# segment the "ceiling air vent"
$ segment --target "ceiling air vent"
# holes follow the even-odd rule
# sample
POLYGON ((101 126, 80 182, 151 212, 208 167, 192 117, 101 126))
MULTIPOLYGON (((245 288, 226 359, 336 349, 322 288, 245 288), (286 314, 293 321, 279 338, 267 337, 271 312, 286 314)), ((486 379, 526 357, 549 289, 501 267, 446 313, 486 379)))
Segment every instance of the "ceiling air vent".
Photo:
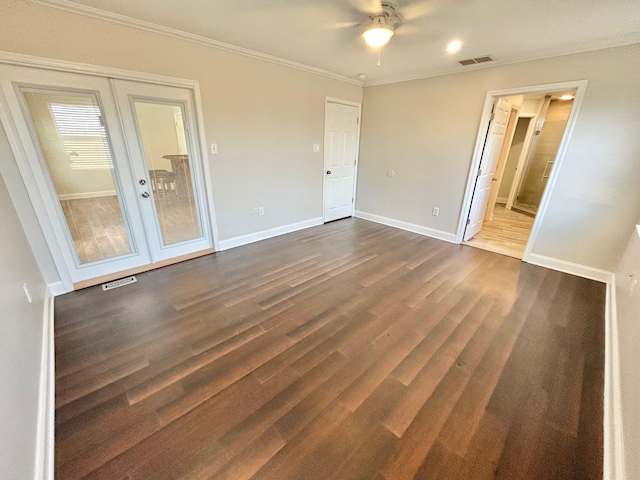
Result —
POLYGON ((459 64, 463 66, 467 66, 472 65, 489 62, 493 61, 493 59, 489 56, 481 56, 483 57, 479 57, 471 59, 462 60, 458 61, 459 64))

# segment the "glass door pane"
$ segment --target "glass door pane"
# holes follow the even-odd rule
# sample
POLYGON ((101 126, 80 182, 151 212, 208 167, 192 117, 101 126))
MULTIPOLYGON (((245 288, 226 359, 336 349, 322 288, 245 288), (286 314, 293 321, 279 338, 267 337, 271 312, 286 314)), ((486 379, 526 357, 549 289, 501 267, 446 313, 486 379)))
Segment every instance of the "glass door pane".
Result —
POLYGON ((162 245, 166 246, 201 238, 202 234, 200 226, 197 204, 195 199, 191 164, 187 144, 187 133, 184 128, 183 115, 183 108, 181 104, 163 103, 135 100, 133 104, 141 142, 153 194, 153 201, 162 239, 162 245))
POLYGON ((66 222, 67 232, 75 249, 77 263, 81 265, 128 255, 133 251, 124 211, 119 194, 112 152, 101 109, 95 94, 63 92, 50 90, 23 88, 22 92, 48 173, 66 222))

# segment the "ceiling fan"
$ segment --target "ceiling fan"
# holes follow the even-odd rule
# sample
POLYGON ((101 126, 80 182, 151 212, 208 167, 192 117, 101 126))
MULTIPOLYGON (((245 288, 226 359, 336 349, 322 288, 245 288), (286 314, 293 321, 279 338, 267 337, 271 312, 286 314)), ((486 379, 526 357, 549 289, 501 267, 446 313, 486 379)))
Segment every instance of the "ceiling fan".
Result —
POLYGON ((369 22, 352 24, 354 26, 365 26, 366 29, 362 35, 366 43, 373 48, 380 48, 386 45, 399 28, 402 26, 403 30, 407 30, 405 26, 407 21, 411 21, 427 15, 431 12, 431 7, 430 2, 411 2, 402 8, 399 8, 395 2, 388 0, 351 0, 352 5, 360 12, 365 14, 369 18, 369 22))

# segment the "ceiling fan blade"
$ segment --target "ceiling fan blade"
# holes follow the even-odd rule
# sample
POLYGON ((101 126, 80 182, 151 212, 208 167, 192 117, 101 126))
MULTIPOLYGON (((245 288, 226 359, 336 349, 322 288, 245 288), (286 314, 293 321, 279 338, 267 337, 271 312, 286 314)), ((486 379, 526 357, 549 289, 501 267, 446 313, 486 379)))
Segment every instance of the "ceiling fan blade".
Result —
POLYGON ((326 30, 339 30, 355 28, 360 27, 364 25, 362 22, 339 22, 341 23, 336 23, 329 26, 325 27, 326 30))
POLYGON ((400 12, 404 20, 409 21, 416 20, 423 17, 429 16, 437 10, 435 3, 430 1, 423 1, 421 2, 416 2, 410 3, 402 7, 400 12))
POLYGON ((364 13, 368 15, 378 15, 383 13, 382 2, 381 0, 349 0, 353 7, 359 11, 364 13))

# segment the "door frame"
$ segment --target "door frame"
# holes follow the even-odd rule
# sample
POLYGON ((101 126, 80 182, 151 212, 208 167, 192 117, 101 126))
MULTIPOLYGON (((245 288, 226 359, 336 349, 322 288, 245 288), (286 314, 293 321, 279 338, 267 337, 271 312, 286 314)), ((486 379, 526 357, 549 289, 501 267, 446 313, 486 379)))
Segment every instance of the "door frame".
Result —
POLYGON ((491 112, 495 101, 501 97, 532 94, 575 89, 576 91, 574 102, 559 149, 557 157, 539 206, 525 250, 522 261, 529 262, 533 245, 534 245, 556 184, 575 125, 589 80, 577 80, 573 81, 489 91, 486 95, 482 114, 469 172, 457 230, 455 243, 462 243, 467 218, 469 214, 475 187, 475 174, 479 168, 485 136, 491 120, 491 112))
MULTIPOLYGON (((0 50, 0 64, 26 67, 109 78, 184 88, 192 91, 194 100, 195 130, 203 174, 205 205, 207 211, 203 213, 207 220, 213 246, 216 251, 220 250, 213 195, 211 172, 206 141, 201 95, 198 81, 168 76, 133 71, 129 70, 8 52, 0 50)), ((0 160, 0 173, 5 180, 8 192, 14 205, 30 245, 42 249, 42 243, 37 237, 36 228, 40 227, 45 239, 55 239, 55 233, 46 213, 46 208, 41 197, 25 152, 21 145, 17 127, 11 114, 4 94, 0 89, 0 122, 4 128, 15 162, 0 160), (22 180, 27 192, 26 198, 19 185, 15 185, 5 179, 16 179, 16 176, 22 180), (34 210, 37 221, 37 226, 29 214, 23 210, 34 210)), ((48 241, 44 247, 49 250, 60 281, 48 284, 53 296, 73 291, 74 285, 59 246, 48 241)), ((42 271, 51 270, 44 264, 49 263, 36 257, 36 261, 42 271)))
POLYGON ((356 141, 356 162, 354 168, 354 172, 353 195, 354 199, 352 203, 351 216, 355 216, 355 206, 357 198, 357 182, 359 162, 359 150, 360 144, 362 103, 350 101, 333 97, 326 96, 324 105, 323 128, 322 171, 322 220, 324 224, 326 220, 325 209, 325 184, 326 180, 325 169, 325 165, 327 150, 326 137, 326 133, 325 129, 327 116, 327 107, 329 103, 334 103, 356 107, 358 108, 358 123, 356 141))

